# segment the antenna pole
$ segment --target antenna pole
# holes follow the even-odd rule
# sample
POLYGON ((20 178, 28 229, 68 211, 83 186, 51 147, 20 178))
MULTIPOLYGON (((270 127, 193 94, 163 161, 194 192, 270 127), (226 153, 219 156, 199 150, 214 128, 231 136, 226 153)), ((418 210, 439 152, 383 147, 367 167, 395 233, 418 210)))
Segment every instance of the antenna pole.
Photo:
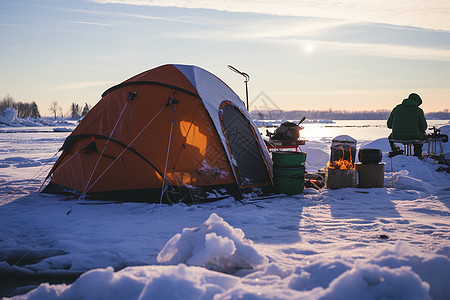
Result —
POLYGON ((236 73, 241 75, 245 78, 244 80, 246 92, 246 101, 247 111, 251 111, 249 110, 248 93, 248 82, 250 78, 250 76, 246 73, 240 71, 234 67, 230 65, 228 65, 228 68, 236 73))

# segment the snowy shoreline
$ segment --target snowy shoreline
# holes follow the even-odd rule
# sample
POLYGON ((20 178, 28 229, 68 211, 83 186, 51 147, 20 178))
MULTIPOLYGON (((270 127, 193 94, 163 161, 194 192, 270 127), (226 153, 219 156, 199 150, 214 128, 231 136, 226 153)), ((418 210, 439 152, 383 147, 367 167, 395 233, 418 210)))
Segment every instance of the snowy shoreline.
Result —
MULTIPOLYGON (((110 299, 374 299, 447 299, 450 291, 447 280, 450 276, 450 174, 436 171, 440 166, 431 159, 418 160, 414 157, 399 156, 388 158, 389 145, 386 138, 358 140, 358 147, 381 148, 385 165, 385 188, 322 190, 305 189, 302 194, 269 199, 244 205, 230 198, 199 205, 160 205, 141 203, 76 202, 63 196, 40 194, 36 192, 55 159, 55 154, 69 132, 26 132, 19 134, 0 132, 0 277, 31 278, 13 288, 0 284, 0 296, 20 295, 15 299, 60 299, 88 297, 110 299), (83 274, 72 284, 74 274, 83 274), (46 275, 41 282, 32 281, 46 275)), ((306 144, 301 149, 308 153, 307 162, 310 171, 324 166, 329 157, 329 138, 321 138, 306 144)), ((445 154, 450 155, 450 144, 445 142, 445 154)), ((450 126, 445 126, 443 133, 449 134, 450 126)))

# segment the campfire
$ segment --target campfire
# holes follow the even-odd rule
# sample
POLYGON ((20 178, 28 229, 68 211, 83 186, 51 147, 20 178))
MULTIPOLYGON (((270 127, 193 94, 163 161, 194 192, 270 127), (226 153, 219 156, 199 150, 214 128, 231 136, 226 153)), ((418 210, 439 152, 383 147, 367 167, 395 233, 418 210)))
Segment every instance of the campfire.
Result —
POLYGON ((335 169, 344 170, 355 169, 353 162, 352 154, 350 150, 346 151, 343 147, 342 149, 342 154, 338 160, 333 161, 329 161, 327 164, 327 169, 335 169), (344 158, 349 157, 349 160, 344 158), (345 154, 349 153, 348 154, 348 155, 345 154))

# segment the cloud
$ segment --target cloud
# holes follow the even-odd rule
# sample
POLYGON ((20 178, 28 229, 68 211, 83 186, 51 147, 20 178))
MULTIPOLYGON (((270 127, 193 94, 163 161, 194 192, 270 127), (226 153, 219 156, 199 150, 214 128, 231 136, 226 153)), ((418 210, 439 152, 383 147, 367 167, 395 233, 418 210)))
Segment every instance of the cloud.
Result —
MULTIPOLYGON (((450 61, 450 50, 446 49, 425 47, 419 47, 403 45, 384 44, 362 43, 327 41, 317 41, 313 43, 317 51, 328 51, 335 54, 350 55, 368 55, 382 57, 387 57, 403 59, 425 60, 444 61, 450 61)), ((300 48, 304 48, 304 45, 309 41, 299 40, 297 42, 300 48)))
POLYGON ((172 18, 164 17, 158 17, 145 15, 141 14, 121 13, 114 13, 115 16, 128 17, 148 20, 165 21, 172 22, 181 23, 211 27, 216 27, 221 28, 224 26, 212 24, 210 19, 202 19, 198 17, 194 19, 195 18, 183 17, 170 17, 172 18))
POLYGON ((131 5, 190 8, 200 8, 224 11, 235 12, 257 13, 271 15, 326 18, 359 22, 379 23, 449 31, 450 27, 450 2, 446 0, 399 0, 395 1, 389 0, 368 1, 352 0, 325 0, 321 1, 313 0, 298 1, 294 0, 286 0, 281 4, 275 1, 267 0, 257 0, 251 1, 231 0, 227 1, 217 0, 123 0, 90 0, 93 2, 105 4, 110 3, 131 5))
POLYGON ((77 24, 90 25, 99 26, 110 27, 114 27, 114 25, 107 24, 101 23, 90 22, 76 21, 72 21, 69 23, 77 24))
MULTIPOLYGON (((219 34, 217 30, 206 26, 195 31, 189 30, 182 30, 171 32, 170 35, 177 38, 214 40, 221 41, 262 41, 279 45, 288 45, 298 47, 299 50, 304 51, 305 45, 312 44, 318 53, 326 53, 337 56, 353 55, 359 55, 419 60, 450 61, 450 44, 442 44, 441 40, 448 36, 446 32, 438 33, 431 39, 425 37, 432 32, 428 30, 409 30, 404 27, 392 26, 363 26, 348 22, 325 19, 313 19, 291 18, 285 19, 276 17, 249 21, 245 23, 239 22, 235 24, 223 23, 223 29, 219 34)), ((208 20, 204 20, 204 24, 208 24, 208 20)))

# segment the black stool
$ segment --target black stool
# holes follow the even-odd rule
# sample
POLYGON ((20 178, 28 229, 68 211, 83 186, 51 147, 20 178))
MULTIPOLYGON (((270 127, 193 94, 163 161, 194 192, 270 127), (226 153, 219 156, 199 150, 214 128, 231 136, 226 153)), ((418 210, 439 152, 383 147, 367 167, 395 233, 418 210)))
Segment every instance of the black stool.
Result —
POLYGON ((422 140, 405 140, 389 139, 389 141, 395 143, 399 143, 403 144, 404 149, 404 153, 407 157, 408 156, 414 155, 414 144, 422 144, 425 142, 422 140))

